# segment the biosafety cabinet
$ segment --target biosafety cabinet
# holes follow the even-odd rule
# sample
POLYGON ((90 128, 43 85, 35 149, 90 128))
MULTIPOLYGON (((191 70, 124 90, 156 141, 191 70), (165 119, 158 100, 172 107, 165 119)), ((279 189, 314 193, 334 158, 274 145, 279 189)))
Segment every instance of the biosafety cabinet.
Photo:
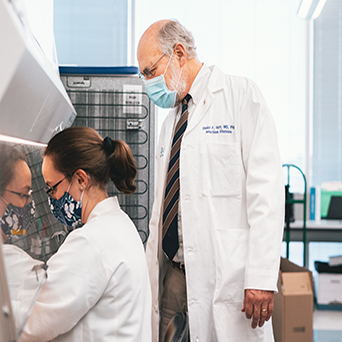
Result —
POLYGON ((149 233, 148 226, 152 208, 154 189, 154 160, 155 138, 155 107, 145 92, 143 81, 138 76, 138 67, 60 67, 61 80, 65 87, 77 114, 73 126, 87 126, 93 128, 104 138, 108 136, 113 139, 119 139, 124 141, 130 146, 136 161, 138 169, 136 181, 137 191, 131 195, 120 194, 111 181, 107 189, 109 196, 118 196, 121 208, 132 218, 145 245, 149 233))
MULTIPOLYGON (((145 246, 149 233, 149 222, 151 214, 154 191, 155 112, 155 107, 146 94, 143 83, 138 76, 138 67, 100 68, 61 67, 60 70, 62 83, 71 102, 70 108, 78 115, 72 125, 93 127, 103 138, 108 137, 123 140, 130 146, 138 168, 137 176, 135 182, 137 188, 136 192, 130 195, 121 194, 110 181, 107 190, 109 196, 117 196, 121 207, 131 218, 135 224, 145 246)), ((46 275, 44 264, 58 249, 70 231, 53 216, 48 205, 47 196, 44 190, 45 184, 41 171, 42 158, 44 146, 36 146, 13 144, 16 148, 24 153, 32 174, 32 197, 35 203, 36 211, 35 220, 25 234, 11 236, 6 240, 6 244, 0 250, 0 270, 6 269, 3 260, 11 271, 7 275, 2 271, 0 282, 0 299, 3 309, 3 315, 0 320, 0 341, 13 341, 19 336, 33 304, 45 281, 46 275), (17 293, 16 302, 21 305, 16 310, 12 320, 12 314, 9 293, 17 293), (20 284, 11 278, 22 276, 21 267, 25 267, 32 270, 20 284), (25 265, 19 264, 18 260, 27 260, 25 265), (27 264, 33 260, 35 265, 27 264), (6 287, 7 281, 10 286, 6 287)))

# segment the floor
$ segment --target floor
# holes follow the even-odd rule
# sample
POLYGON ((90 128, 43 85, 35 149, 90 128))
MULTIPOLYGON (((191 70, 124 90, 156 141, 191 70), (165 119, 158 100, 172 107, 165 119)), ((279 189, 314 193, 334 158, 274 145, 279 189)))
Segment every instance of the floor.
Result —
POLYGON ((315 310, 314 313, 313 327, 314 329, 314 337, 313 342, 342 342, 342 311, 315 310))

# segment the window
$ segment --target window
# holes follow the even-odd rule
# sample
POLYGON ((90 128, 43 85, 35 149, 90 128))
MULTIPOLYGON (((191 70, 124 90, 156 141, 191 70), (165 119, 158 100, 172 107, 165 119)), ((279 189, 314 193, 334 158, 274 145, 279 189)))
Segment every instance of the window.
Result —
POLYGON ((128 52, 130 37, 130 17, 129 8, 130 0, 54 0, 54 28, 58 60, 59 64, 71 64, 83 66, 127 66, 128 62, 128 52))
POLYGON ((313 144, 312 159, 312 175, 313 185, 319 185, 325 181, 342 181, 342 4, 341 0, 329 0, 325 5, 319 18, 314 21, 314 61, 313 112, 313 135, 312 140, 313 144))

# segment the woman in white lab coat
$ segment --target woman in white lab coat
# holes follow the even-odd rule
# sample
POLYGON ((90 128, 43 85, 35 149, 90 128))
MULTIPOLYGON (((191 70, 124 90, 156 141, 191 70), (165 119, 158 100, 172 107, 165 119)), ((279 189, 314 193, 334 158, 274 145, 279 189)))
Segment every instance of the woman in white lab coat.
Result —
POLYGON ((105 187, 109 178, 114 182, 119 191, 129 194, 135 191, 134 181, 136 172, 132 153, 125 142, 108 138, 102 139, 93 129, 85 127, 73 127, 60 132, 50 140, 44 154, 42 169, 43 176, 47 185, 50 207, 54 215, 63 223, 73 227, 84 226, 72 231, 58 251, 48 262, 48 278, 39 296, 19 341, 92 341, 96 342, 107 341, 151 341, 151 301, 150 286, 143 246, 134 224, 120 208, 116 197, 108 198, 105 187))

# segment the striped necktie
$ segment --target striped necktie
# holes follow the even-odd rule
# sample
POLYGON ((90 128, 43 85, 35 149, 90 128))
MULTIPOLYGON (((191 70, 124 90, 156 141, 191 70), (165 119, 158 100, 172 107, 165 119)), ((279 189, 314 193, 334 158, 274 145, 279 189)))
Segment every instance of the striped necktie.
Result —
POLYGON ((178 232, 178 214, 179 192, 180 187, 179 174, 179 161, 181 142, 187 126, 188 114, 188 101, 192 98, 188 93, 182 102, 182 111, 181 116, 176 126, 175 132, 172 143, 169 165, 166 180, 166 184, 163 207, 164 208, 163 215, 163 219, 162 232, 163 236, 162 245, 164 251, 170 260, 173 259, 179 247, 178 232))

